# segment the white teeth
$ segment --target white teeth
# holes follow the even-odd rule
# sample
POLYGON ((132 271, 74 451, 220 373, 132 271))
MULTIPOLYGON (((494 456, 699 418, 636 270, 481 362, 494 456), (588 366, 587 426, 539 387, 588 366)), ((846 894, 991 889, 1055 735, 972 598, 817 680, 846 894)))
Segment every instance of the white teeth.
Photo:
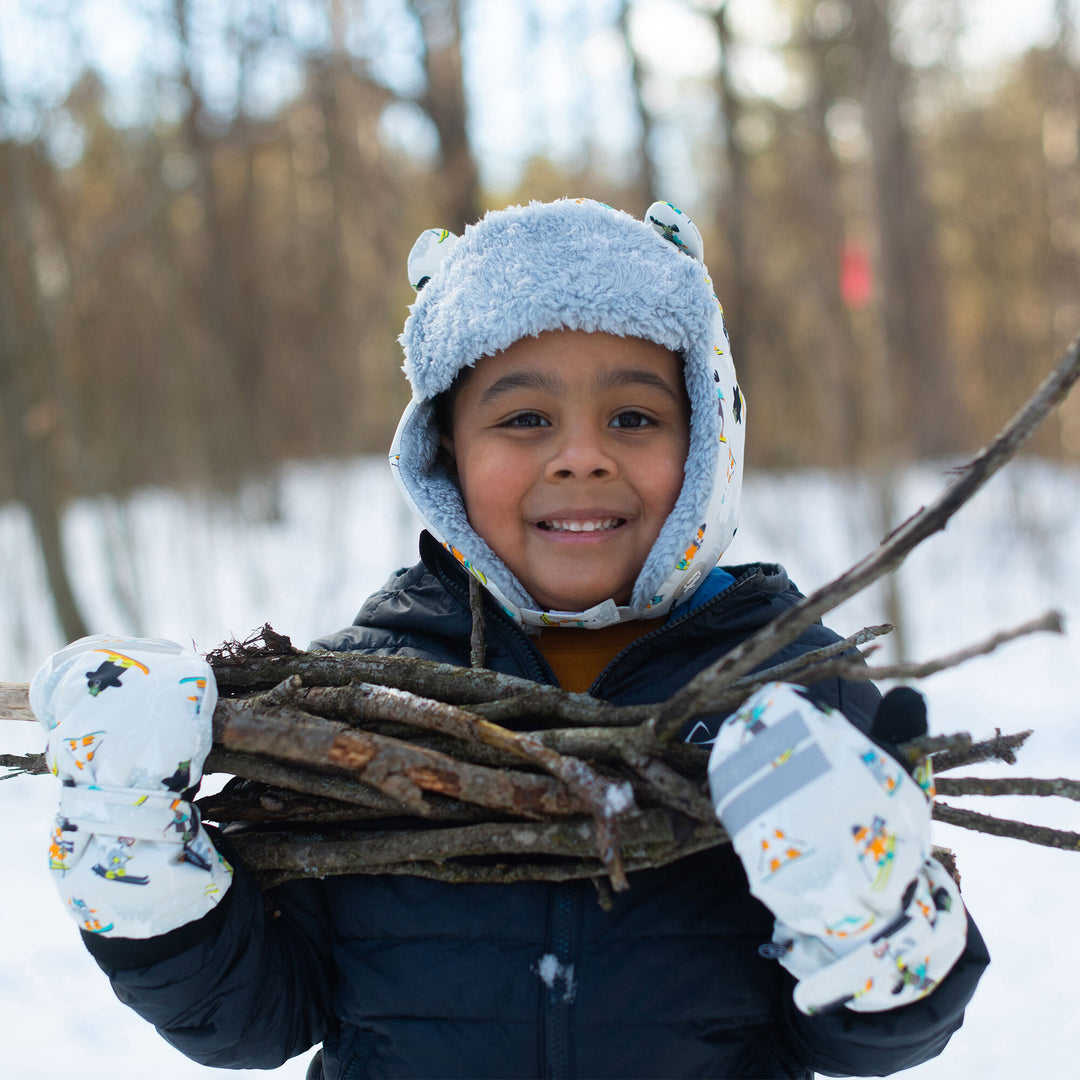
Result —
POLYGON ((542 524, 551 531, 588 532, 611 529, 617 526, 621 520, 619 517, 585 521, 546 521, 542 524))

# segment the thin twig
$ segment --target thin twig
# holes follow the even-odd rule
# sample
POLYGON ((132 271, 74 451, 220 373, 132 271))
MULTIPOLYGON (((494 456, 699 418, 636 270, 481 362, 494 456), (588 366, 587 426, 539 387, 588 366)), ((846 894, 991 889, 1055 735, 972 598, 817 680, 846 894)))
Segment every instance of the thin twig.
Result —
POLYGON ((770 682, 791 680, 792 676, 806 668, 850 651, 879 637, 892 633, 896 629, 892 624, 887 623, 866 627, 843 640, 821 648, 809 651, 790 660, 739 679, 731 685, 731 689, 740 691, 745 690, 752 692, 770 682))
POLYGON ((1021 747, 1032 733, 1030 729, 1015 734, 1003 735, 998 727, 993 738, 976 743, 965 749, 950 751, 934 756, 934 772, 938 774, 958 768, 993 760, 1000 760, 1013 765, 1016 761, 1015 751, 1021 747))
POLYGON ((933 808, 934 819, 965 828, 993 835, 1018 839, 1031 843, 1068 850, 1080 850, 1080 833, 1050 828, 1012 820, 999 818, 935 802, 933 808))
POLYGON ((972 745, 971 737, 967 732, 948 735, 924 735, 898 745, 896 749, 897 755, 907 761, 911 766, 916 767, 927 758, 933 757, 936 769, 937 756, 948 752, 967 751, 972 745))
POLYGON ((20 775, 41 775, 46 774, 50 771, 46 762, 46 755, 42 753, 31 753, 26 755, 18 755, 0 754, 0 768, 7 768, 13 771, 4 776, 0 777, 0 780, 7 779, 20 775))
POLYGON ((938 794, 950 796, 972 795, 995 796, 1002 795, 1059 796, 1080 802, 1080 781, 1063 778, 1006 777, 1002 778, 962 777, 939 777, 934 781, 938 794))
POLYGON ((480 583, 475 576, 470 574, 469 579, 469 596, 471 619, 470 646, 470 666, 474 669, 481 669, 485 667, 486 661, 485 626, 483 591, 480 583))
POLYGON ((981 642, 942 657, 923 662, 873 666, 840 658, 817 664, 792 678, 804 685, 836 677, 852 681, 865 680, 893 680, 920 679, 960 665, 976 657, 989 654, 1001 646, 1020 637, 1042 632, 1064 634, 1064 622, 1060 612, 1050 611, 1013 629, 999 632, 981 642))

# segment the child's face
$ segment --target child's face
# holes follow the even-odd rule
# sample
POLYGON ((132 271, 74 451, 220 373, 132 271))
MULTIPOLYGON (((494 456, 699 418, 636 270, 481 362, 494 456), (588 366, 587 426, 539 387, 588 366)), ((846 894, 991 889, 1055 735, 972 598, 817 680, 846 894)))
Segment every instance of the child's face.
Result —
POLYGON ((479 359, 454 401, 452 431, 442 443, 454 459, 469 521, 543 609, 578 612, 610 598, 624 605, 650 550, 681 490, 689 440, 689 410, 679 358, 664 347, 636 338, 563 330, 521 339, 500 354, 479 359))

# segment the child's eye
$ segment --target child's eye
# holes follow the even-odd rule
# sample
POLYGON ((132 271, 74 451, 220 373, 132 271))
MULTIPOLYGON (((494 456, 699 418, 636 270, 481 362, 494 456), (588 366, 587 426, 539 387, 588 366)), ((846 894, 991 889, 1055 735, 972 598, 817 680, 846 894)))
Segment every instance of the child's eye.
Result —
POLYGON ((545 426, 549 426, 549 422, 546 418, 535 412, 522 412, 511 417, 504 422, 504 426, 514 428, 533 428, 545 426))
POLYGON ((626 410, 616 415, 610 425, 618 428, 633 429, 647 427, 654 424, 653 419, 645 414, 634 410, 626 410))

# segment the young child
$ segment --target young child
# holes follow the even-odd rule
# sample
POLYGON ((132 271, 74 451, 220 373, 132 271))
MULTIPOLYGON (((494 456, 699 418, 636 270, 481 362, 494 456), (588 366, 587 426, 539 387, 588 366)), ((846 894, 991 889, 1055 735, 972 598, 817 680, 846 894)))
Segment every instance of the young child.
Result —
MULTIPOLYGON (((774 684, 733 717, 698 718, 685 737, 715 747, 709 769, 713 799, 734 843, 630 876, 630 888, 602 910, 591 882, 460 885, 411 876, 350 876, 286 883, 264 899, 246 871, 227 862, 227 838, 207 836, 183 795, 199 780, 216 692, 208 665, 169 643, 90 639, 65 648, 40 670, 30 692, 65 787, 49 863, 94 955, 120 997, 190 1058, 221 1067, 270 1068, 320 1042, 309 1077, 787 1076, 887 1074, 937 1055, 957 1026, 989 957, 951 882, 929 855, 929 804, 919 785, 868 739, 880 699, 870 684, 827 681, 804 692, 774 684)), ((423 234, 410 257, 410 279, 419 290, 402 338, 413 397, 396 434, 390 464, 423 523, 419 565, 396 573, 349 627, 316 646, 470 663, 469 574, 483 585, 487 667, 626 704, 660 702, 800 597, 778 565, 716 566, 736 530, 746 412, 696 227, 675 208, 655 203, 642 222, 596 202, 566 200, 492 212, 459 239, 440 230, 423 234)), ((818 625, 773 659, 777 662, 838 639, 818 625)))

